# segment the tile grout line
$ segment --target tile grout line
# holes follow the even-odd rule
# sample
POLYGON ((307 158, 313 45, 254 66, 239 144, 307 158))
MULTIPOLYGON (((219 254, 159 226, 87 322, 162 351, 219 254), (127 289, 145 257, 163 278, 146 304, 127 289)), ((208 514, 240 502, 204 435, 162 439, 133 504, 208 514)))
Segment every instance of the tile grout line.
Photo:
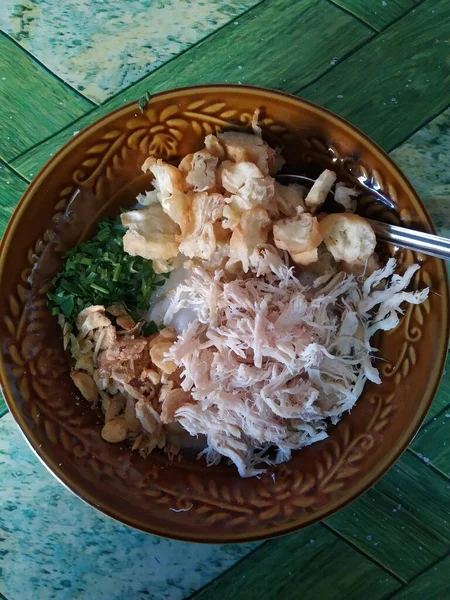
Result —
MULTIPOLYGON (((11 163, 4 163, 11 167, 12 167, 12 163, 22 157, 29 152, 55 137, 67 129, 71 128, 75 124, 82 119, 86 117, 101 107, 103 105, 94 105, 93 107, 66 125, 61 129, 49 135, 18 154, 11 159, 11 163)), ((83 129, 89 126, 90 125, 86 125, 83 129)))
MULTIPOLYGON (((396 19, 395 19, 385 28, 379 31, 370 27, 367 23, 333 2, 333 0, 325 0, 329 3, 350 15, 373 31, 374 35, 373 35, 353 49, 346 55, 344 55, 343 60, 336 64, 337 67, 354 54, 356 54, 361 48, 375 40, 376 40, 397 23, 422 4, 430 0, 421 0, 416 5, 396 19)), ((309 83, 303 86, 293 93, 297 95, 303 90, 319 81, 331 71, 329 68, 327 71, 309 83)), ((404 139, 401 143, 403 143, 410 137, 429 122, 428 121, 416 129, 404 139)), ((384 146, 383 149, 387 153, 392 151, 392 149, 387 150, 384 146)), ((435 118, 444 111, 441 111, 432 118, 435 118)), ((397 147, 402 144, 397 144, 393 149, 397 147)))
POLYGON ((301 98, 299 95, 303 90, 316 83, 331 72, 335 68, 343 63, 362 48, 373 40, 379 37, 380 33, 371 30, 372 35, 353 48, 348 52, 343 55, 342 59, 339 59, 338 63, 329 67, 328 69, 319 76, 313 79, 307 83, 303 85, 297 90, 295 90, 292 94, 301 98))
POLYGON ((268 545, 271 540, 264 541, 258 546, 252 550, 242 557, 232 565, 212 580, 193 592, 189 595, 184 598, 184 600, 194 600, 196 596, 208 589, 210 587, 240 564, 259 550, 264 547, 268 545))
MULTIPOLYGON (((426 466, 442 478, 447 482, 449 482, 450 480, 450 475, 446 473, 441 470, 430 461, 429 463, 425 463, 426 466)), ((416 451, 409 447, 408 447, 407 451, 413 456, 415 457, 415 459, 423 463, 425 462, 423 460, 416 451)))
POLYGON ((430 0, 420 0, 417 4, 413 6, 408 10, 401 15, 396 18, 387 25, 381 32, 383 33, 401 20, 406 16, 412 12, 422 4, 430 0))
MULTIPOLYGON (((386 476, 386 473, 382 478, 377 481, 370 489, 380 496, 392 502, 398 503, 400 497, 393 493, 389 493, 389 490, 382 490, 378 487, 386 476)), ((410 508, 403 506, 404 511, 408 514, 409 518, 417 524, 423 523, 422 519, 413 512, 412 513, 410 508)), ((444 545, 448 545, 448 538, 441 534, 435 529, 430 529, 436 540, 440 540, 444 545)), ((427 466, 431 471, 446 482, 448 478, 441 472, 435 468, 431 464, 427 466)), ((389 470, 393 472, 400 459, 399 458, 389 470)), ((346 507, 339 510, 330 517, 331 518, 346 509, 346 507)), ((358 496, 353 502, 347 506, 350 507, 353 503, 358 501, 363 495, 358 496)), ((418 457, 412 452, 407 449, 407 452, 415 456, 415 459, 420 461, 420 458, 418 457)), ((329 526, 335 531, 340 531, 332 526, 329 526)), ((349 543, 353 545, 350 539, 349 543)), ((343 536, 346 540, 345 536, 343 536)))
POLYGON ((336 8, 347 14, 353 18, 369 28, 375 33, 379 33, 383 30, 380 30, 373 26, 372 24, 355 14, 345 7, 338 4, 333 0, 325 0, 330 4, 332 5, 336 8))
MULTIPOLYGON (((380 30, 374 29, 374 30, 380 33, 383 33, 391 27, 397 23, 410 13, 414 11, 419 7, 425 2, 430 0, 420 0, 419 2, 394 19, 384 27, 385 28, 380 30)), ((367 22, 352 13, 347 9, 335 3, 335 0, 326 0, 329 2, 340 8, 342 10, 353 16, 359 20, 363 23, 371 26, 367 22)))
MULTIPOLYGON (((407 583, 408 588, 420 577, 425 574, 433 568, 434 568, 442 561, 450 556, 450 552, 446 552, 446 553, 431 563, 410 579, 407 583)), ((394 600, 397 595, 403 590, 399 589, 388 596, 385 600, 394 600)))
POLYGON ((3 30, 0 30, 0 35, 2 35, 9 41, 13 44, 22 52, 30 58, 42 68, 50 75, 61 83, 66 87, 77 95, 80 99, 84 100, 96 108, 99 105, 81 93, 81 92, 65 81, 60 76, 53 72, 42 62, 29 51, 20 44, 12 37, 3 30))
MULTIPOLYGON (((409 14, 413 12, 424 3, 431 1, 429 0, 420 0, 419 2, 391 21, 384 29, 380 30, 380 33, 383 33, 389 29, 394 25, 396 24, 409 14)), ((329 0, 332 1, 334 0, 329 0)))
POLYGON ((395 144, 392 148, 388 149, 384 148, 386 153, 390 153, 394 151, 394 150, 398 148, 406 142, 414 135, 429 124, 432 121, 449 109, 450 109, 450 103, 446 107, 434 114, 430 117, 423 123, 415 128, 415 129, 399 142, 395 144))
POLYGON ((356 552, 362 556, 367 560, 371 562, 384 571, 392 577, 397 581, 403 585, 406 585, 408 582, 400 576, 395 573, 387 567, 373 557, 366 553, 360 548, 354 544, 337 530, 324 521, 323 520, 320 524, 338 538, 349 546, 356 552))
MULTIPOLYGON (((402 509, 415 524, 423 524, 423 520, 419 517, 408 507, 402 506, 402 509)), ((433 536, 436 541, 441 541, 443 545, 448 545, 448 538, 440 534, 440 532, 433 528, 428 529, 433 536)), ((387 491, 382 491, 376 488, 372 488, 381 496, 385 498, 389 501, 393 501, 398 502, 399 498, 395 494, 391 494, 387 491)), ((412 576, 417 577, 417 574, 412 576)), ((413 510, 416 508, 412 506, 413 510)))
POLYGON ((0 157, 0 164, 13 172, 13 174, 20 178, 23 181, 28 184, 32 181, 28 179, 15 169, 15 167, 0 157))

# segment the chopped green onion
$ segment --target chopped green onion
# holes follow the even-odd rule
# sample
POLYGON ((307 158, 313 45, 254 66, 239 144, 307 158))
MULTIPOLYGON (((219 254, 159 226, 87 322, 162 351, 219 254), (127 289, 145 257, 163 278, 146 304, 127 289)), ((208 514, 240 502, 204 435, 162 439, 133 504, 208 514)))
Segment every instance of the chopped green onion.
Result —
POLYGON ((109 292, 110 291, 106 288, 93 283, 92 285, 91 283, 91 287, 96 290, 105 294, 108 294, 109 292))
POLYGON ((123 304, 134 319, 138 321, 148 308, 153 290, 163 283, 165 279, 154 273, 151 261, 125 253, 122 239, 125 229, 118 220, 107 218, 100 222, 94 235, 91 239, 70 250, 65 254, 62 268, 53 281, 53 289, 47 294, 49 307, 53 315, 63 313, 69 323, 73 323, 81 310, 93 304, 101 304, 108 306, 115 304, 123 304))
POLYGON ((115 282, 117 282, 121 271, 121 264, 117 264, 114 269, 113 280, 115 282))

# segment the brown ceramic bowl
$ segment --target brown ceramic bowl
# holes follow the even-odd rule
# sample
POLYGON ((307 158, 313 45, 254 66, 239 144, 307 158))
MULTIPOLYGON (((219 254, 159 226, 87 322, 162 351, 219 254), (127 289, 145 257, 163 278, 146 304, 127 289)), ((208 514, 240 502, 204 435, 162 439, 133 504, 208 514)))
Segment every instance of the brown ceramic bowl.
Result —
POLYGON ((98 219, 128 204, 149 185, 139 167, 148 153, 175 160, 200 148, 205 134, 228 128, 248 128, 254 109, 261 106, 265 134, 269 142, 281 145, 289 168, 314 174, 330 162, 344 180, 360 176, 389 196, 397 210, 387 211, 369 195, 363 198, 361 208, 380 219, 403 220, 409 225, 433 231, 431 220, 413 188, 389 158, 365 135, 332 113, 301 99, 272 91, 240 86, 206 86, 176 90, 155 95, 142 115, 135 102, 116 111, 84 130, 59 151, 32 182, 13 215, 2 242, 0 272, 1 355, 0 374, 6 400, 13 415, 34 450, 55 476, 83 500, 118 520, 142 530, 167 537, 201 542, 234 542, 266 538, 300 528, 333 513, 372 485, 395 461, 413 437, 429 407, 438 385, 446 352, 448 324, 448 292, 446 275, 441 261, 403 251, 396 253, 401 264, 419 260, 423 265, 413 281, 414 288, 429 286, 435 291, 423 305, 408 307, 399 327, 378 340, 382 362, 382 385, 367 384, 354 410, 330 431, 329 438, 294 454, 290 462, 271 470, 259 479, 240 479, 235 468, 225 464, 209 468, 194 456, 185 455, 181 463, 171 463, 162 455, 152 454, 146 461, 126 448, 106 443, 100 438, 101 416, 81 402, 69 377, 69 361, 63 351, 60 330, 46 307, 46 291, 60 264, 61 253, 89 235, 98 219))

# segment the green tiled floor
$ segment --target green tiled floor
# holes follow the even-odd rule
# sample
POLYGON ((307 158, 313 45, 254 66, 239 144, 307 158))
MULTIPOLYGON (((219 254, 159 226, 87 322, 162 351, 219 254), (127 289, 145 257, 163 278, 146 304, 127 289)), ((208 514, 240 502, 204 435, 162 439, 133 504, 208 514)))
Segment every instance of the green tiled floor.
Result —
MULTIPOLYGON (((125 2, 86 0, 3 0, 0 9, 0 174, 0 226, 2 230, 28 182, 62 144, 101 115, 145 93, 194 83, 235 82, 272 87, 307 97, 339 113, 363 129, 387 150, 415 185, 441 233, 450 237, 450 9, 448 0, 242 0, 227 2, 220 0, 131 0, 125 2)), ((197 546, 145 536, 106 519, 70 495, 42 467, 25 444, 0 399, 0 596, 12 600, 88 600, 226 598, 357 600, 387 598, 442 600, 450 597, 450 374, 446 372, 432 409, 410 449, 373 489, 325 522, 275 541, 239 546, 197 546)))

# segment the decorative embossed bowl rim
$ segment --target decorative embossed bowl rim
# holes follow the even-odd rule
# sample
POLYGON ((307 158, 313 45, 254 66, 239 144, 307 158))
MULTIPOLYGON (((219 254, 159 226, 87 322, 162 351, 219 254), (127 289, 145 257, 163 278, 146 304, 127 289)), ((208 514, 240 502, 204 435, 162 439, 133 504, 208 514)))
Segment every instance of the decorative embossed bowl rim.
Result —
POLYGON ((100 439, 100 416, 78 400, 68 374, 68 361, 62 350, 61 335, 44 302, 49 279, 57 270, 62 251, 87 235, 101 215, 118 208, 148 186, 148 176, 141 173, 140 164, 149 152, 174 160, 200 147, 205 134, 226 128, 248 129, 254 108, 262 107, 263 130, 269 142, 281 144, 290 168, 317 169, 332 165, 343 179, 358 176, 370 179, 395 201, 399 214, 388 214, 368 196, 361 199, 361 207, 369 214, 433 230, 429 215, 408 181, 387 155, 362 132, 329 111, 304 100, 275 91, 242 86, 212 85, 179 89, 154 95, 144 114, 140 114, 135 103, 120 108, 88 127, 62 148, 37 175, 16 208, 1 243, 0 272, 0 377, 8 407, 34 451, 51 472, 79 497, 111 517, 144 531, 177 539, 215 543, 255 540, 286 533, 324 518, 357 497, 385 473, 410 442, 432 402, 443 369, 448 341, 448 284, 443 262, 404 251, 395 253, 401 265, 420 260, 423 266, 412 282, 415 288, 430 285, 434 292, 421 307, 408 307, 399 327, 379 340, 380 353, 387 361, 380 364, 383 382, 379 387, 368 383, 354 410, 329 432, 329 438, 294 454, 291 462, 270 470, 260 479, 240 480, 234 468, 223 464, 209 469, 188 453, 181 463, 171 463, 155 452, 147 461, 125 449, 109 445, 100 439))

